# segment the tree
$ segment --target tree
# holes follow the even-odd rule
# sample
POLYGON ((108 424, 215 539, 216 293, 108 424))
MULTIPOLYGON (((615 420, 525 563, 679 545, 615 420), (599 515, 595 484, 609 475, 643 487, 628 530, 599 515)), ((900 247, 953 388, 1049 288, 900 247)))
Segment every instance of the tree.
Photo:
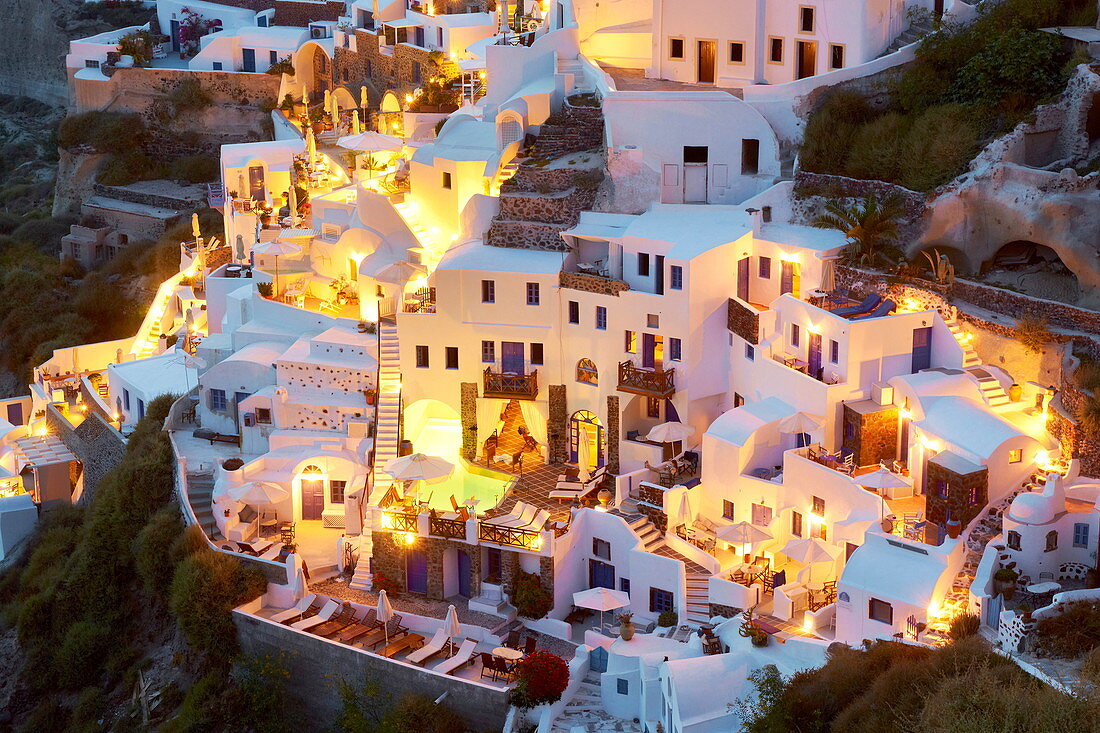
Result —
POLYGON ((892 263, 898 253, 894 242, 899 232, 900 221, 903 213, 901 196, 891 195, 882 200, 872 194, 860 203, 846 204, 836 198, 825 202, 825 212, 814 219, 810 224, 818 228, 839 230, 844 233, 848 241, 845 256, 850 260, 865 265, 892 263))
POLYGON ((560 699, 568 684, 570 675, 567 663, 559 657, 547 651, 536 651, 524 657, 518 664, 516 670, 518 681, 509 700, 511 704, 520 708, 530 708, 543 704, 551 704, 560 699))

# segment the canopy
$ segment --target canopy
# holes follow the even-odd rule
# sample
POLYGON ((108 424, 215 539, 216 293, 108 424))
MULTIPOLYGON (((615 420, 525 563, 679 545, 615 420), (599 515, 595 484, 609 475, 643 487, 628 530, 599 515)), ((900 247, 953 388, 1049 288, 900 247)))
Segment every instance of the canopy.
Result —
POLYGON ((259 242, 252 247, 253 251, 261 255, 278 256, 284 256, 293 255, 301 253, 302 249, 300 245, 280 239, 276 239, 265 242, 259 242))
POLYGON ((454 469, 454 465, 443 458, 425 455, 421 453, 415 453, 397 458, 388 461, 383 470, 397 480, 435 480, 450 476, 454 469))
POLYGON ((774 538, 768 530, 756 526, 746 521, 742 521, 735 524, 719 527, 716 531, 716 538, 732 544, 753 544, 774 538))
POLYGON ((627 593, 602 587, 596 587, 573 593, 573 603, 578 607, 601 611, 601 612, 621 608, 630 605, 630 598, 627 593))
POLYGON ((405 261, 398 261, 382 269, 375 275, 375 279, 382 282, 393 283, 403 283, 426 271, 423 266, 405 261))
POLYGON ((792 434, 808 433, 821 427, 823 416, 802 412, 798 412, 780 421, 778 426, 781 433, 792 434))
POLYGON ((651 442, 668 443, 685 440, 695 432, 695 429, 680 422, 676 421, 670 421, 658 425, 651 429, 645 438, 651 442))
POLYGON ((859 485, 869 489, 884 490, 884 489, 909 487, 910 483, 900 476, 895 474, 881 465, 878 469, 873 472, 854 477, 853 480, 859 485))
POLYGON ((794 539, 786 543, 780 552, 793 560, 804 563, 813 563, 831 561, 835 560, 840 554, 840 549, 833 545, 816 538, 803 538, 801 539, 794 539))
POLYGON ((231 487, 228 492, 231 499, 250 505, 262 505, 278 503, 290 497, 290 492, 276 484, 263 481, 251 481, 243 484, 231 487))
POLYGON ((373 131, 369 131, 338 138, 337 146, 350 150, 366 152, 400 150, 404 145, 403 141, 396 137, 373 131))

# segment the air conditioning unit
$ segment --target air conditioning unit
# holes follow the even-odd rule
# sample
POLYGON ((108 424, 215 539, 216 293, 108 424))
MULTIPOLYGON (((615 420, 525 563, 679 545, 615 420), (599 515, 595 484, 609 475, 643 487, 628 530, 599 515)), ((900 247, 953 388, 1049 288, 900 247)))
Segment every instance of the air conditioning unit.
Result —
POLYGON ((894 396, 894 388, 886 382, 874 382, 871 388, 871 400, 877 404, 885 406, 893 404, 894 396))
POLYGON ((322 26, 310 26, 310 33, 312 39, 318 39, 325 38, 325 28, 322 26))

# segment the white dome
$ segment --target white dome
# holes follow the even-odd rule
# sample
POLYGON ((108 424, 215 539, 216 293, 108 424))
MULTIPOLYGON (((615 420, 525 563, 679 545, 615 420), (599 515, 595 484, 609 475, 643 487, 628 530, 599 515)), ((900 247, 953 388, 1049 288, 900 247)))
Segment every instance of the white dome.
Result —
POLYGON ((1008 513, 1010 518, 1023 524, 1039 525, 1052 521, 1059 510, 1057 497, 1038 493, 1022 493, 1013 500, 1008 513))

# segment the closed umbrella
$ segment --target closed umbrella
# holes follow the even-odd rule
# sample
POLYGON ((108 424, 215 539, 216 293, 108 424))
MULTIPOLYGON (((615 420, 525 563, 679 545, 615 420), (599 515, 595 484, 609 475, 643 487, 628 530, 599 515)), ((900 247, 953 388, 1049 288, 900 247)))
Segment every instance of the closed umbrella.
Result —
POLYGON ((297 216, 298 206, 296 188, 295 182, 294 184, 293 180, 288 191, 288 214, 292 219, 297 216))
POLYGON ((681 520, 686 524, 691 512, 687 488, 681 494, 680 505, 679 509, 681 520))
POLYGON ((244 199, 248 197, 246 196, 245 183, 245 177, 243 172, 238 173, 238 188, 237 190, 238 198, 244 199))
POLYGON ((266 505, 278 503, 290 497, 290 492, 276 484, 264 481, 250 481, 230 488, 227 493, 231 499, 250 505, 266 505))
POLYGON ((383 624, 386 643, 388 647, 388 621, 392 619, 394 614, 392 607, 388 598, 387 592, 384 589, 379 592, 376 605, 376 619, 383 624))
POLYGON ((444 630, 448 637, 449 654, 453 652, 453 638, 461 633, 461 626, 457 615, 456 606, 450 605, 444 621, 444 630))
POLYGON ((192 232, 193 236, 196 241, 201 238, 201 233, 198 214, 193 212, 192 219, 192 232))
POLYGON ((305 139, 309 164, 311 167, 315 165, 317 155, 316 140, 313 132, 312 127, 308 127, 306 133, 306 137, 305 139))
POLYGON ((582 427, 578 426, 578 478, 582 483, 587 481, 590 477, 591 447, 589 433, 582 427))
POLYGON ((244 244, 243 235, 237 234, 235 241, 235 259, 242 262, 245 258, 244 244))
POLYGON ((353 109, 352 113, 351 122, 351 131, 352 135, 357 135, 361 133, 361 128, 359 112, 357 109, 353 109))
POLYGON ((797 412, 780 421, 778 426, 781 433, 798 435, 798 447, 803 447, 808 441, 808 433, 821 427, 824 417, 809 413, 801 412, 797 412))
POLYGON ((330 100, 330 115, 334 130, 337 130, 339 126, 339 104, 334 94, 330 100))
POLYGON ((279 291, 278 284, 278 259, 280 256, 295 255, 301 253, 302 249, 299 245, 283 240, 276 239, 265 242, 260 242, 253 246, 253 252, 263 255, 273 256, 275 259, 275 277, 274 294, 278 295, 279 291))
POLYGON ((368 92, 366 86, 361 86, 360 93, 360 107, 366 112, 369 107, 369 101, 368 92))
POLYGON ((629 606, 631 602, 628 594, 602 587, 597 587, 573 593, 573 602, 577 607, 600 611, 600 627, 603 625, 603 612, 629 606))
POLYGON ((308 86, 303 85, 302 94, 302 104, 308 107, 309 101, 309 93, 308 86))
POLYGON ((331 108, 331 102, 332 98, 331 91, 325 88, 323 96, 323 110, 327 113, 331 108))
POLYGON ((832 293, 836 288, 835 258, 830 258, 823 262, 820 289, 823 293, 832 293))

